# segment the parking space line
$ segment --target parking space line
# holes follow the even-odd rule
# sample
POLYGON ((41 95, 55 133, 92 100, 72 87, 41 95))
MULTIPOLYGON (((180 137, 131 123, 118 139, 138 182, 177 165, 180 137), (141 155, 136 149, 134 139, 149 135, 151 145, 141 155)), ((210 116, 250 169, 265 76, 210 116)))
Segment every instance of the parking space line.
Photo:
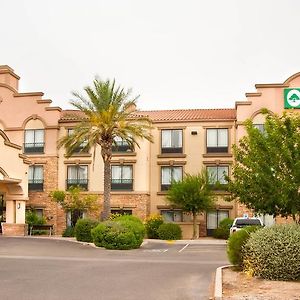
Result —
POLYGON ((189 244, 186 244, 183 248, 178 251, 179 252, 181 252, 189 246, 189 244))

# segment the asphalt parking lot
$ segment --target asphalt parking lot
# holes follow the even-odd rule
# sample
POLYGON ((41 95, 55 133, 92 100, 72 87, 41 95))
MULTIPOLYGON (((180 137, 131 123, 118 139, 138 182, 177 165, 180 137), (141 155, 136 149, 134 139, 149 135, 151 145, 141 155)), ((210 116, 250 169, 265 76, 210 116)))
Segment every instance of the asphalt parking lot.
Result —
POLYGON ((224 244, 210 244, 205 242, 198 244, 183 243, 179 244, 167 242, 156 242, 148 241, 139 249, 127 251, 106 250, 88 245, 61 240, 37 238, 12 238, 0 237, 0 283, 1 299, 26 299, 30 300, 41 299, 101 299, 105 300, 118 299, 126 300, 137 299, 152 300, 176 299, 180 300, 191 299, 208 299, 210 286, 213 274, 217 267, 228 263, 226 256, 224 244))

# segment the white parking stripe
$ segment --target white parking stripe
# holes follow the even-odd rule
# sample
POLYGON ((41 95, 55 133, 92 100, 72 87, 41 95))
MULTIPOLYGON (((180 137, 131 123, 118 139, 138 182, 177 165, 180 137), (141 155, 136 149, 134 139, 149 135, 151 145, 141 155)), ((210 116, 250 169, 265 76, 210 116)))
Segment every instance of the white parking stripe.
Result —
POLYGON ((182 252, 185 248, 189 246, 189 244, 186 244, 183 248, 178 251, 178 252, 182 252))

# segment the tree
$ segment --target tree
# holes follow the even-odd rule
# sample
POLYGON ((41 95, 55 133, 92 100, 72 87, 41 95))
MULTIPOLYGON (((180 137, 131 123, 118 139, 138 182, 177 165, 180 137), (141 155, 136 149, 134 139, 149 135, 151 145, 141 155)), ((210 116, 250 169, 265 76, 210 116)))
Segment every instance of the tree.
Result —
POLYGON ((78 219, 82 217, 83 212, 91 212, 97 209, 97 195, 80 195, 81 189, 77 187, 71 187, 67 192, 59 190, 52 191, 50 194, 52 200, 61 205, 64 210, 71 213, 71 219, 72 227, 74 227, 78 219))
POLYGON ((179 207, 185 212, 192 213, 193 219, 193 239, 197 238, 196 222, 196 218, 197 214, 211 209, 214 207, 215 197, 210 185, 209 181, 209 177, 205 169, 200 174, 194 175, 186 174, 182 180, 183 181, 173 181, 169 190, 167 194, 167 200, 171 203, 179 207))
POLYGON ((233 180, 229 180, 229 190, 232 194, 232 198, 238 199, 243 204, 259 213, 283 216, 283 217, 292 216, 294 220, 299 222, 300 204, 300 197, 299 193, 300 183, 300 116, 296 113, 285 113, 281 116, 270 114, 267 110, 263 110, 266 117, 263 133, 256 128, 249 119, 245 124, 247 134, 233 148, 235 162, 233 166, 233 180))
POLYGON ((102 81, 96 77, 92 87, 88 86, 84 88, 86 96, 81 95, 78 93, 72 92, 76 99, 70 102, 75 107, 83 114, 73 114, 74 121, 79 121, 72 134, 64 137, 59 140, 59 147, 65 146, 68 157, 80 146, 84 145, 82 152, 92 147, 94 150, 94 161, 97 146, 101 146, 101 154, 104 164, 104 186, 103 209, 102 219, 106 221, 109 217, 111 208, 110 203, 111 179, 111 171, 110 164, 112 156, 112 147, 115 143, 115 138, 120 136, 132 149, 136 144, 139 148, 138 140, 144 138, 152 142, 152 137, 150 131, 151 128, 149 119, 135 114, 136 110, 136 101, 138 97, 131 99, 131 90, 125 91, 120 86, 116 87, 115 82, 110 80, 102 81))

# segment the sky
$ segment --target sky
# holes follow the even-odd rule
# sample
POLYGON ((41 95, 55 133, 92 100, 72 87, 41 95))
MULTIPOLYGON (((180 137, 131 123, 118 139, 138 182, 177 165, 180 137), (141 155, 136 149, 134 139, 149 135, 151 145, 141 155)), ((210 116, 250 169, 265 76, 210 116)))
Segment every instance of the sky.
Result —
POLYGON ((245 92, 254 92, 256 83, 279 83, 300 70, 300 1, 296 0, 153 0, 11 0, 0 0, 0 64, 10 65, 21 78, 20 92, 43 91, 45 99, 51 99, 54 107, 71 108, 69 101, 73 98, 72 91, 81 92, 85 86, 91 85, 96 74, 102 79, 113 79, 124 88, 132 88, 133 96, 139 95, 138 108, 144 110, 195 108, 234 108, 235 101, 245 100, 245 92))

